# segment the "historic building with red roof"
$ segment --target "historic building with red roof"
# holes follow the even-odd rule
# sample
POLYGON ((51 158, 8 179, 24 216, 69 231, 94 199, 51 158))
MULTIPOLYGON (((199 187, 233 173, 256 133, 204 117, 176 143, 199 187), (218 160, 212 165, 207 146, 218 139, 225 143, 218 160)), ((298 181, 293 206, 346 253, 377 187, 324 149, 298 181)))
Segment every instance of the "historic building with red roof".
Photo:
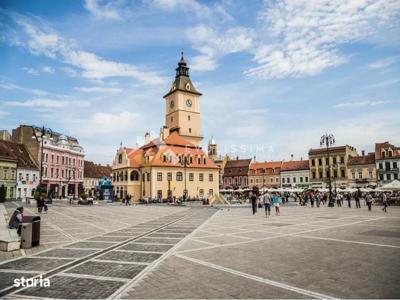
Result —
POLYGON ((348 161, 348 183, 349 187, 356 188, 363 188, 375 186, 377 185, 377 178, 375 158, 375 154, 374 152, 366 154, 363 150, 361 156, 349 156, 348 161))
POLYGON ((115 197, 122 198, 129 194, 135 202, 142 198, 162 199, 186 197, 207 198, 219 193, 219 168, 199 146, 202 139, 200 127, 200 94, 194 86, 189 77, 189 69, 182 55, 176 70, 176 76, 169 91, 164 97, 166 106, 165 125, 157 138, 151 140, 149 132, 145 134, 145 144, 138 148, 120 147, 117 151, 112 166, 112 179, 115 197))
POLYGON ((305 188, 309 187, 310 180, 309 169, 309 160, 293 160, 289 161, 283 161, 282 166, 280 173, 281 181, 281 188, 305 188))
POLYGON ((280 188, 280 175, 283 161, 272 161, 270 162, 256 162, 251 164, 249 170, 249 186, 252 187, 256 186, 256 187, 260 188, 264 187, 269 188, 280 188))

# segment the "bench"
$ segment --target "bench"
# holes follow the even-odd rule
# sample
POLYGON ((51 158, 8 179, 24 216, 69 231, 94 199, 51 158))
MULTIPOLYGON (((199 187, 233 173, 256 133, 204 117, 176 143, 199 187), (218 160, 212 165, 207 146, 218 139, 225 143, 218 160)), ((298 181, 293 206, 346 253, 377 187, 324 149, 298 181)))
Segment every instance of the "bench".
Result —
POLYGON ((20 237, 17 233, 17 229, 9 229, 8 226, 9 217, 6 209, 5 208, 4 204, 0 204, 0 251, 4 251, 8 252, 10 251, 19 250, 21 242, 20 241, 20 237))

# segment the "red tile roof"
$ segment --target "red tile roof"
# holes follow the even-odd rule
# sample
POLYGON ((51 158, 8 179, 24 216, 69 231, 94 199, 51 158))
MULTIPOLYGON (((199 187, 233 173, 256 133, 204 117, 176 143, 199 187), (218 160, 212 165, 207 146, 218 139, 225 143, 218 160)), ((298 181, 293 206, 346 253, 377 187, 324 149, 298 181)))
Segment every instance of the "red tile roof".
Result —
POLYGON ((388 142, 383 142, 385 143, 376 143, 375 146, 375 159, 378 160, 383 158, 382 156, 382 152, 385 152, 386 154, 385 158, 388 158, 389 156, 389 149, 392 150, 392 157, 398 157, 400 156, 400 152, 398 148, 388 142))
POLYGON ((352 157, 354 156, 349 156, 348 161, 348 165, 360 165, 375 164, 375 153, 371 152, 373 153, 369 153, 366 155, 362 156, 358 156, 352 157))
POLYGON ((30 155, 26 148, 23 144, 16 143, 8 141, 0 140, 0 158, 4 158, 10 160, 17 161, 17 167, 19 168, 37 170, 38 168, 32 157, 30 155))
MULTIPOLYGON (((347 149, 345 148, 348 147, 351 149, 355 150, 355 148, 351 146, 347 145, 343 146, 341 146, 329 147, 329 151, 332 152, 343 152, 347 149)), ((321 154, 325 154, 327 151, 326 147, 322 147, 320 148, 316 148, 310 149, 308 154, 310 155, 321 154)))
POLYGON ((300 160, 298 161, 291 161, 283 162, 281 171, 288 171, 305 170, 309 170, 309 161, 307 160, 300 160))
POLYGON ((99 164, 95 164, 94 162, 90 161, 84 161, 84 177, 87 178, 101 178, 104 176, 110 178, 112 169, 111 170, 111 166, 103 166, 99 164))
POLYGON ((253 163, 250 165, 250 169, 252 170, 263 169, 274 169, 281 168, 282 164, 282 161, 272 161, 270 162, 259 162, 253 163))

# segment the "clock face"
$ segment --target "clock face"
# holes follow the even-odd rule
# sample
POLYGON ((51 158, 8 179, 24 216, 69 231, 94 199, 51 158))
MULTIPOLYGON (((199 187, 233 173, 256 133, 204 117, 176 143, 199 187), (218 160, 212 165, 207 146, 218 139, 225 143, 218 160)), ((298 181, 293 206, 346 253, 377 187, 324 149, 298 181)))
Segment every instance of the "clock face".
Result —
POLYGON ((186 101, 186 105, 189 107, 193 106, 192 105, 192 103, 191 99, 187 99, 186 101))
POLYGON ((170 108, 173 109, 174 107, 174 102, 172 99, 170 102, 170 108))

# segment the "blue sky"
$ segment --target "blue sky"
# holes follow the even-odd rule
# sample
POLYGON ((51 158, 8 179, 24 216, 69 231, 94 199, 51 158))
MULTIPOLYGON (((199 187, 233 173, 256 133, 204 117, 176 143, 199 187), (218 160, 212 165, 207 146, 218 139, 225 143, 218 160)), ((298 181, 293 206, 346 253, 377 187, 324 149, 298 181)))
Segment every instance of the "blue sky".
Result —
POLYGON ((287 0, 265 1, 135 0, 100 1, 4 0, 0 4, 0 128, 11 130, 22 123, 48 126, 55 130, 77 137, 85 149, 87 159, 103 163, 111 163, 118 144, 134 147, 147 130, 156 135, 164 122, 165 103, 162 96, 169 90, 182 47, 190 67, 192 81, 203 94, 201 101, 202 125, 205 146, 212 135, 218 143, 220 152, 242 157, 256 157, 259 161, 277 159, 306 158, 309 147, 319 147, 319 138, 324 132, 334 133, 337 145, 348 144, 372 152, 375 142, 388 141, 400 145, 400 2, 396 0, 287 0))

